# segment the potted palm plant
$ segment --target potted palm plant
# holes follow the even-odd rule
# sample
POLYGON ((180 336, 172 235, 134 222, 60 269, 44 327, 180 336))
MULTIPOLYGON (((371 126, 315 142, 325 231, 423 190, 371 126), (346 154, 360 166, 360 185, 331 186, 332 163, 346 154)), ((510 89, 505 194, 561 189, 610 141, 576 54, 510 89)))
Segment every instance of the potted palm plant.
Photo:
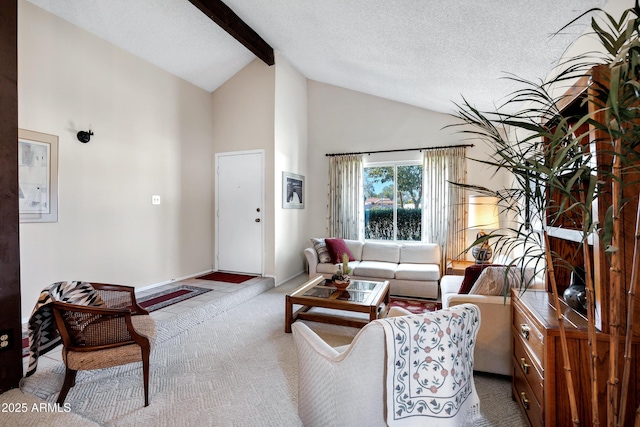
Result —
MULTIPOLYGON (((591 349, 590 372, 592 403, 590 421, 595 425, 621 426, 631 418, 638 402, 637 392, 629 392, 630 377, 639 361, 632 359, 637 281, 640 265, 640 248, 635 249, 632 259, 623 260, 623 248, 640 240, 637 224, 634 237, 623 233, 634 225, 623 224, 622 213, 637 212, 640 170, 638 150, 640 143, 640 8, 636 0, 635 6, 626 10, 619 20, 597 8, 584 13, 602 12, 599 18, 592 18, 591 28, 602 47, 602 55, 585 54, 562 63, 556 76, 543 83, 514 78, 523 85, 496 113, 479 111, 465 99, 455 115, 462 123, 462 131, 475 141, 481 140, 490 147, 491 158, 477 161, 497 170, 507 170, 514 185, 496 191, 482 186, 456 184, 478 193, 498 197, 501 210, 514 220, 514 225, 479 238, 470 247, 491 239, 497 252, 519 253, 520 262, 514 262, 513 268, 529 268, 544 272, 558 315, 567 389, 572 422, 576 425, 580 423, 572 372, 579 361, 571 360, 567 347, 560 301, 561 295, 556 278, 577 267, 565 254, 554 251, 549 233, 571 231, 578 243, 584 270, 589 341, 591 349), (552 88, 568 83, 582 82, 585 87, 580 109, 566 109, 566 98, 553 96, 552 88), (608 264, 608 277, 594 283, 593 257, 608 264), (596 334, 608 334, 609 346, 607 354, 597 354, 596 334), (606 413, 599 413, 598 390, 602 381, 606 381, 606 413), (606 378, 598 377, 596 363, 607 357, 608 372, 606 378), (630 276, 621 274, 625 261, 632 265, 630 276), (603 314, 608 320, 607 324, 597 324, 603 314)), ((521 292, 526 291, 530 283, 523 281, 521 292)), ((640 415, 636 415, 635 425, 640 425, 640 415)))

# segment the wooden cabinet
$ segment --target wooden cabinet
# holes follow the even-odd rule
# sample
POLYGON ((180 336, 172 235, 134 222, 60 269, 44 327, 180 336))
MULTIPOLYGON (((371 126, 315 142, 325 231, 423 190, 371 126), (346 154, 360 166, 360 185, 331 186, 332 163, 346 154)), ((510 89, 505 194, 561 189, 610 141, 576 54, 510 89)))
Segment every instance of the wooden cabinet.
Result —
MULTIPOLYGON (((513 395, 518 401, 530 424, 534 426, 571 426, 571 414, 557 314, 550 293, 526 291, 519 299, 515 294, 512 300, 513 395)), ((601 426, 607 420, 606 387, 609 371, 609 332, 613 311, 620 313, 619 371, 618 380, 622 378, 625 327, 627 307, 625 302, 631 281, 635 236, 636 213, 640 191, 640 174, 628 167, 640 163, 640 148, 636 147, 634 152, 626 153, 631 162, 625 164, 623 199, 625 203, 619 213, 621 238, 616 248, 621 258, 620 271, 623 288, 618 291, 625 295, 618 307, 613 307, 609 258, 598 236, 592 236, 588 242, 588 251, 594 279, 597 335, 595 346, 598 355, 595 363, 598 379, 598 408, 601 426)), ((570 270, 567 265, 584 268, 585 260, 582 245, 582 219, 580 215, 566 214, 554 215, 554 201, 557 209, 566 198, 560 190, 546 189, 547 207, 543 221, 549 236, 549 249, 562 260, 554 261, 555 277, 560 297, 570 282, 570 270)), ((587 319, 563 304, 561 308, 564 315, 570 366, 581 425, 591 425, 591 359, 587 333, 587 319)), ((609 173, 612 169, 611 136, 585 122, 578 128, 571 129, 575 136, 583 135, 580 148, 589 156, 593 171, 602 186, 598 198, 591 206, 595 221, 605 225, 607 209, 612 205, 612 180, 609 173)), ((592 102, 584 102, 595 99, 595 94, 608 86, 608 67, 594 67, 588 75, 576 82, 557 103, 557 107, 569 124, 576 126, 578 122, 575 118, 587 115, 599 123, 607 123, 605 113, 592 102)), ((633 417, 640 402, 637 389, 640 382, 640 328, 635 327, 631 359, 632 367, 625 425, 633 425, 633 417)), ((560 154, 570 158, 563 149, 548 141, 542 156, 560 154)), ((555 117, 546 124, 553 135, 557 124, 564 122, 555 117)), ((640 300, 636 304, 636 322, 640 321, 640 300)), ((574 189, 575 200, 580 200, 580 189, 574 189)), ((534 228, 542 227, 534 219, 531 223, 534 228)))
MULTIPOLYGON (((512 345, 513 353, 512 392, 531 426, 571 426, 571 416, 556 312, 552 303, 552 295, 544 291, 528 291, 519 296, 515 289, 512 293, 512 345)), ((573 380, 579 412, 580 425, 591 425, 591 382, 589 370, 589 348, 587 338, 587 320, 563 303, 562 309, 566 319, 565 323, 573 380)), ((597 372, 601 386, 598 392, 600 420, 604 422, 606 411, 606 377, 608 370, 608 336, 599 332, 597 340, 599 356, 597 372)), ((636 386, 640 380, 639 364, 634 364, 634 369, 631 375, 627 422, 625 425, 633 425, 633 417, 639 402, 636 386)), ((640 355, 640 344, 638 340, 633 344, 633 357, 635 361, 640 355)))
MULTIPOLYGON (((606 221, 606 212, 612 204, 612 181, 608 173, 612 169, 611 139, 608 134, 585 123, 580 128, 574 129, 574 134, 579 135, 590 132, 581 142, 585 147, 586 152, 592 156, 591 163, 603 184, 598 197, 592 207, 594 220, 604 225, 606 221)), ((551 192, 548 196, 550 208, 547 213, 547 226, 551 251, 559 256, 574 267, 584 267, 584 261, 581 240, 582 218, 576 215, 563 214, 552 223, 549 218, 553 218, 553 201, 558 202, 560 196, 551 192)), ((624 293, 628 292, 630 282, 635 239, 635 226, 640 185, 640 175, 627 167, 624 175, 625 187, 621 198, 626 201, 619 214, 621 226, 621 242, 619 246, 621 277, 626 286, 624 293)), ((607 67, 594 67, 588 76, 583 77, 570 88, 556 105, 564 117, 579 117, 590 113, 596 122, 606 123, 605 113, 592 102, 584 102, 588 99, 593 100, 597 91, 607 87, 609 78, 607 67)), ((605 249, 597 236, 593 236, 589 241, 589 251, 592 262, 597 315, 596 326, 600 331, 608 333, 612 309, 611 302, 610 265, 605 249)), ((570 283, 570 269, 559 263, 555 267, 555 276, 560 296, 570 283)), ((621 304, 618 308, 621 318, 622 331, 626 324, 626 304, 621 304)), ((626 154, 635 164, 640 162, 640 152, 636 157, 626 154)), ((636 300, 636 319, 640 313, 640 300, 636 300)), ((635 328, 634 334, 640 337, 640 328, 635 328)), ((554 119, 547 124, 553 130, 554 119)))
MULTIPOLYGON (((584 267, 583 252, 581 248, 582 239, 583 219, 579 213, 572 211, 568 212, 564 211, 561 215, 557 214, 561 205, 567 208, 567 194, 547 189, 547 211, 544 219, 549 236, 550 250, 573 267, 584 267)), ((567 117, 568 126, 573 126, 571 117, 581 117, 588 113, 597 114, 593 104, 584 102, 590 96, 591 87, 596 79, 596 85, 600 85, 601 75, 595 67, 591 75, 583 77, 572 86, 559 101, 557 106, 563 117, 567 117)), ((570 269, 560 265, 556 265, 555 276, 560 296, 568 286, 570 281, 570 269)), ((592 133, 580 140, 585 153, 591 153, 600 148, 596 142, 596 133, 591 129, 592 133)), ((580 128, 572 129, 575 136, 586 134, 590 131, 589 124, 584 124, 580 128)), ((547 127, 554 132, 557 125, 558 119, 554 118, 547 123, 547 127)), ((593 238, 590 242, 591 259, 593 259, 593 238)), ((599 276, 603 271, 593 271, 594 277, 599 276)), ((595 210, 594 215, 598 215, 598 206, 592 206, 595 210)), ((603 120, 602 113, 596 119, 603 120)), ((555 146, 556 151, 564 148, 555 146)), ((553 150, 549 146, 546 140, 548 150, 553 150)), ((601 294, 597 292, 599 299, 601 294)), ((598 134, 600 139, 603 135, 598 134)), ((562 181, 563 177, 558 177, 562 181)), ((601 277, 597 277, 597 282, 601 277)))

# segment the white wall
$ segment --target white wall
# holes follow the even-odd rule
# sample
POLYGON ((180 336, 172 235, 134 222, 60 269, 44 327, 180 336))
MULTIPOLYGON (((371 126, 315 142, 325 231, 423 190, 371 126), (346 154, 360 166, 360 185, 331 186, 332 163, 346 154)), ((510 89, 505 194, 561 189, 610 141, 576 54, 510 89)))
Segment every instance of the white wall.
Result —
MULTIPOLYGON (((282 171, 307 176, 307 79, 291 66, 283 56, 276 52, 275 86, 275 165, 274 184, 275 226, 276 232, 275 243, 276 275, 280 283, 303 272, 305 265, 303 251, 306 246, 307 220, 310 210, 308 205, 303 209, 282 209, 282 171)), ((308 191, 302 196, 307 199, 308 191)))
MULTIPOLYGON (((308 165, 309 223, 307 238, 325 236, 326 230, 328 175, 328 158, 325 153, 357 152, 450 145, 476 142, 476 146, 467 150, 468 157, 482 159, 486 158, 486 146, 476 141, 467 141, 465 136, 459 133, 459 128, 442 128, 458 121, 452 116, 314 81, 308 81, 309 145, 308 165)), ((502 176, 493 179, 492 172, 478 162, 468 161, 468 181, 494 189, 501 188, 502 176)), ((366 157, 364 161, 403 160, 418 160, 423 155, 419 152, 411 152, 373 155, 366 157)))
POLYGON ((57 223, 20 224, 23 318, 29 315, 42 288, 59 280, 83 280, 144 286, 209 270, 212 266, 212 200, 211 95, 25 1, 19 0, 19 127, 59 136, 59 219, 57 223), (76 138, 76 132, 90 128, 96 133, 89 144, 82 144, 76 138), (152 206, 150 197, 155 194, 162 196, 162 205, 152 206))
POLYGON ((261 149, 265 149, 265 208, 263 219, 265 226, 265 275, 276 276, 275 257, 275 245, 274 192, 274 160, 275 67, 270 67, 256 59, 212 93, 213 107, 212 115, 214 151, 217 153, 261 149))
MULTIPOLYGON (((557 58, 556 64, 556 68, 550 71, 544 80, 548 81, 557 76, 559 70, 565 69, 572 65, 578 64, 584 62, 584 60, 575 61, 571 60, 586 54, 590 61, 595 61, 595 59, 605 54, 606 52, 598 38, 594 33, 589 22, 589 24, 580 36, 566 49, 561 58, 557 58)), ((619 20, 623 12, 628 9, 634 7, 635 0, 609 0, 602 9, 608 14, 619 20)), ((550 94, 554 97, 560 97, 570 88, 574 85, 577 79, 570 79, 555 83, 548 88, 550 94)), ((592 13, 587 15, 588 19, 595 18, 601 27, 607 29, 609 26, 602 13, 592 13)))
POLYGON ((282 171, 306 175, 307 153, 307 80, 276 51, 276 66, 269 67, 256 59, 213 93, 213 139, 215 152, 223 152, 265 149, 265 188, 266 194, 264 218, 265 230, 265 274, 276 278, 276 285, 302 272, 305 266, 302 251, 305 246, 303 234, 306 229, 308 209, 296 210, 282 208, 282 171))
MULTIPOLYGON (((275 68, 255 60, 211 95, 24 1, 19 0, 19 123, 22 128, 60 136, 60 210, 57 224, 21 224, 23 313, 29 313, 41 289, 54 281, 76 279, 129 284, 140 287, 205 271, 213 267, 214 152, 265 149, 266 204, 265 209, 265 274, 276 277, 277 284, 303 270, 302 250, 310 237, 325 235, 328 160, 324 153, 404 148, 461 143, 461 136, 441 127, 454 121, 450 116, 312 81, 307 81, 277 52, 275 68), (281 209, 281 174, 282 170, 306 176, 306 205, 304 210, 281 209), (90 127, 96 134, 88 145, 77 141, 74 134, 90 127), (160 194, 163 201, 159 207, 150 205, 151 194, 160 194)), ((490 174, 479 165, 469 163, 469 177, 491 186, 490 174)), ((468 154, 483 156, 482 148, 473 148, 468 154)))

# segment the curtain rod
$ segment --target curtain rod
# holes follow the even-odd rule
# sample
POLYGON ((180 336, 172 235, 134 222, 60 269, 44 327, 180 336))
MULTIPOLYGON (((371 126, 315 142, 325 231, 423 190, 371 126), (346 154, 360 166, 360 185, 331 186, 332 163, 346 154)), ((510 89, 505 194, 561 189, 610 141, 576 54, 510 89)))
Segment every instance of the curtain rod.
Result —
POLYGON ((430 150, 451 148, 466 147, 474 147, 474 144, 462 144, 458 145, 438 146, 434 147, 414 148, 402 149, 384 150, 364 152, 337 153, 328 153, 324 155, 328 157, 350 155, 366 154, 387 153, 395 152, 418 151, 426 151, 430 150))

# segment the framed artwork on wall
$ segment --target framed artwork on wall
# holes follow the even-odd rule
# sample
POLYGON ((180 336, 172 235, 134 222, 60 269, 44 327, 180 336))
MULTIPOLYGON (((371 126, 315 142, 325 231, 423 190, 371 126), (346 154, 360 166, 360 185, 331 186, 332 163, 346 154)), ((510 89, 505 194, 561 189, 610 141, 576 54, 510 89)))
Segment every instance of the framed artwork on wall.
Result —
POLYGON ((283 172, 282 185, 283 185, 282 192, 283 201, 282 202, 282 207, 286 209, 304 209, 304 176, 287 172, 283 172))
POLYGON ((58 218, 58 136, 22 129, 18 129, 18 160, 19 210, 20 222, 57 222, 58 218))

